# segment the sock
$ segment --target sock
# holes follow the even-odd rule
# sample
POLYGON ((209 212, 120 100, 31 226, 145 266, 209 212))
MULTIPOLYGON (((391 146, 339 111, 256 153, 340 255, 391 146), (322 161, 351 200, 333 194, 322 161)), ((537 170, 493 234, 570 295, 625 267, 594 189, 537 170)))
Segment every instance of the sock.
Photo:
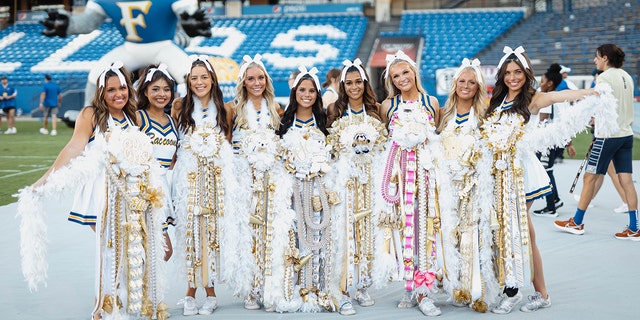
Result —
POLYGON ((508 297, 514 297, 518 292, 518 288, 506 287, 505 287, 503 291, 508 297))
POLYGON ((582 223, 586 210, 584 210, 577 208, 574 217, 574 223, 577 225, 583 224, 582 223))
POLYGON ((639 227, 638 224, 638 219, 637 210, 629 210, 629 216, 630 220, 629 225, 629 229, 634 232, 637 232, 639 227))

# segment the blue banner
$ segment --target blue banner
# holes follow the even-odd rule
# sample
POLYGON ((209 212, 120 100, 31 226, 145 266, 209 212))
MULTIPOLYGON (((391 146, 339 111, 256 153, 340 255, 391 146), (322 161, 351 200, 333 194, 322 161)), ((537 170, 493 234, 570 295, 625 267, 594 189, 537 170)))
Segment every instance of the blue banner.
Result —
POLYGON ((325 4, 321 5, 256 5, 244 7, 242 9, 242 16, 251 15, 277 15, 300 14, 334 13, 348 13, 361 14, 363 11, 361 4, 325 4))

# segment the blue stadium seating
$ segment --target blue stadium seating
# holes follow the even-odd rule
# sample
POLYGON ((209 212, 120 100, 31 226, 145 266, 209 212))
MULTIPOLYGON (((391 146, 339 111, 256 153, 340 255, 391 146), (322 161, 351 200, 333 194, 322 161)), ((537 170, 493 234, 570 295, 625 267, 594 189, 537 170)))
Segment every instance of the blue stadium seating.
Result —
MULTIPOLYGON (((212 20, 212 29, 217 30, 224 28, 234 28, 244 35, 244 39, 231 39, 241 42, 238 48, 227 57, 239 63, 244 55, 260 53, 264 56, 273 55, 271 59, 264 58, 266 67, 274 81, 286 83, 290 73, 297 69, 297 65, 285 61, 286 57, 299 56, 310 58, 316 56, 314 66, 318 68, 321 76, 332 68, 341 67, 343 59, 352 59, 356 54, 368 23, 367 18, 360 14, 340 14, 327 16, 285 16, 257 18, 226 18, 212 20), (308 50, 309 45, 292 45, 291 41, 284 45, 273 40, 288 32, 293 32, 290 39, 297 41, 311 41, 315 46, 328 45, 331 50, 308 50)), ((40 86, 45 73, 51 74, 64 90, 84 88, 88 71, 77 71, 45 72, 32 69, 55 52, 70 44, 78 36, 74 35, 64 38, 48 38, 40 34, 43 28, 40 24, 17 24, 0 31, 0 39, 16 33, 24 33, 23 37, 11 44, 4 47, 0 44, 0 73, 6 73, 1 70, 2 64, 20 61, 22 65, 11 73, 11 83, 16 86, 40 86)), ((94 62, 113 48, 122 44, 123 40, 112 22, 105 22, 99 28, 100 34, 86 45, 79 48, 63 60, 66 62, 94 62)), ((214 30, 214 37, 203 40, 200 46, 220 46, 229 36, 225 35, 221 36, 214 30)), ((189 54, 202 52, 190 51, 191 47, 186 50, 189 54)))
MULTIPOLYGON (((416 11, 406 11, 401 15, 400 27, 397 32, 385 32, 380 36, 391 36, 420 35, 424 40, 423 48, 420 58, 420 66, 421 80, 426 90, 430 93, 435 93, 436 78, 435 71, 442 68, 458 66, 463 58, 473 58, 483 49, 488 46, 503 33, 524 18, 524 9, 516 8, 508 9, 467 9, 416 11)), ((443 97, 439 97, 443 102, 443 97)))

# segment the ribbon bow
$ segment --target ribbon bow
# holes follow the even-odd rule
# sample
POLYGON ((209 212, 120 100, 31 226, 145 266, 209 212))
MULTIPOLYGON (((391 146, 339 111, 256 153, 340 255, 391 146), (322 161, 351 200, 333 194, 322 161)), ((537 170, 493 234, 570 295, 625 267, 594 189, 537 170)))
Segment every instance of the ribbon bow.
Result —
POLYGON ((189 58, 190 58, 192 63, 196 61, 202 61, 205 65, 206 68, 211 72, 213 72, 213 70, 208 60, 209 57, 205 55, 190 55, 189 58))
POLYGON ((298 84, 301 78, 305 75, 309 74, 315 83, 316 87, 318 90, 321 88, 319 80, 317 76, 318 70, 316 67, 313 67, 309 70, 307 70, 305 66, 299 66, 298 70, 301 72, 296 76, 296 77, 293 83, 293 87, 297 87, 298 84))
POLYGON ((416 69, 416 63, 407 55, 401 50, 399 50, 394 54, 388 54, 385 59, 386 61, 385 78, 389 77, 388 76, 388 72, 389 68, 393 62, 397 60, 401 60, 407 62, 416 69))
POLYGON ((118 76, 120 83, 122 86, 126 86, 127 84, 124 74, 119 69, 123 67, 123 63, 120 61, 115 61, 105 68, 104 68, 99 77, 98 87, 101 88, 105 86, 106 74, 109 70, 113 72, 118 76))
POLYGON ((483 80, 481 76, 480 64, 481 64, 479 60, 476 58, 472 60, 470 60, 466 58, 464 58, 461 65, 456 72, 453 79, 456 80, 465 69, 469 68, 473 68, 476 73, 476 78, 478 82, 478 83, 482 84, 483 80))
POLYGON ((506 54, 501 58, 497 67, 499 69, 509 56, 513 54, 521 63, 525 68, 525 69, 529 69, 530 68, 523 54, 526 50, 521 46, 517 47, 514 51, 510 46, 505 46, 502 52, 506 54))
POLYGON ((343 61, 344 68, 343 69, 341 73, 341 77, 339 81, 344 82, 348 68, 355 67, 358 71, 363 81, 367 81, 368 80, 362 67, 362 63, 360 59, 356 58, 353 62, 349 60, 348 59, 343 61))
POLYGON ((243 59, 243 63, 239 70, 238 79, 241 80, 244 78, 245 73, 249 66, 253 63, 257 65, 258 65, 264 69, 265 74, 267 74, 266 69, 262 61, 262 56, 259 54, 255 54, 253 59, 249 55, 244 55, 243 59))
POLYGON ((433 285, 435 281, 436 278, 434 273, 432 272, 421 272, 417 269, 414 273, 414 277, 413 279, 415 284, 415 288, 419 288, 423 285, 427 286, 429 289, 433 289, 433 285))
POLYGON ((147 74, 145 78, 145 82, 149 82, 152 80, 153 76, 157 71, 161 72, 168 78, 172 81, 174 81, 174 80, 171 76, 167 70, 167 65, 163 63, 161 63, 157 68, 153 68, 149 69, 147 74))

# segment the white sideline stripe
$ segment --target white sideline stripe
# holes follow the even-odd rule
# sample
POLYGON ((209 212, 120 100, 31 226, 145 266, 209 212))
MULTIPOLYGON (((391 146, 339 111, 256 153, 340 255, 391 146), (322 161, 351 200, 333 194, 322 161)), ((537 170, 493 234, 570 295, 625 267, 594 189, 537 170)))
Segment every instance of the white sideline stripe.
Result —
POLYGON ((35 172, 48 169, 48 167, 44 167, 40 168, 24 171, 18 173, 6 175, 4 176, 0 176, 0 179, 10 178, 11 177, 18 176, 35 172))
POLYGON ((21 172, 21 170, 0 170, 0 172, 21 172))

